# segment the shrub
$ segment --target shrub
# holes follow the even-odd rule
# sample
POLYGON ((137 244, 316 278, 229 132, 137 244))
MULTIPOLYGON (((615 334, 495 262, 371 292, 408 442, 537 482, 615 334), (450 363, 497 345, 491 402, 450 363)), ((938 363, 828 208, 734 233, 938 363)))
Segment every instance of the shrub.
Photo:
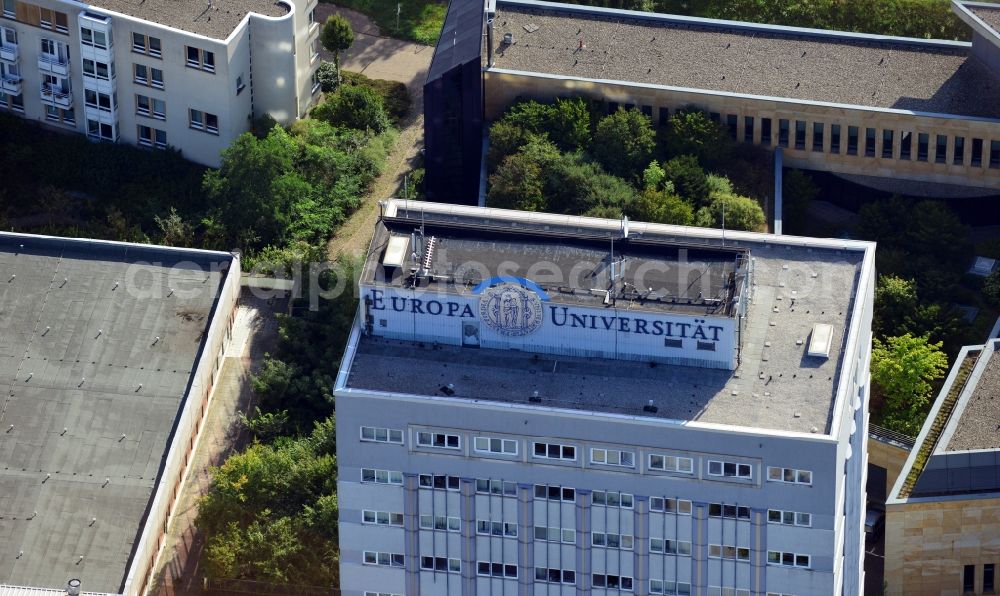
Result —
POLYGON ((322 104, 313 110, 313 117, 326 121, 334 125, 344 126, 361 130, 368 130, 375 133, 381 133, 388 129, 390 124, 382 99, 370 88, 363 86, 355 86, 345 85, 340 88, 322 104))
POLYGON ((336 67, 333 63, 323 60, 316 70, 316 76, 322 91, 328 93, 334 91, 338 85, 338 79, 336 67))
POLYGON ((650 119, 637 110, 620 110, 602 119, 596 127, 592 149, 592 153, 608 172, 630 180, 637 179, 651 159, 655 146, 655 136, 650 119))
POLYGON ((693 155, 683 155, 674 158, 664 163, 663 168, 667 180, 671 182, 679 195, 698 207, 707 205, 710 193, 710 189, 707 175, 693 155))

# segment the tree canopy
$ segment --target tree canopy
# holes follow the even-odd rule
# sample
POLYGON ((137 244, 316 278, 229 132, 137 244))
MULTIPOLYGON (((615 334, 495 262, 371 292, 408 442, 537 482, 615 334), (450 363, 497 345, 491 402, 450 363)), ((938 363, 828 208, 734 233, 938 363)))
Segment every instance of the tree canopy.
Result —
POLYGON ((901 336, 887 338, 884 342, 875 337, 872 354, 871 373, 874 395, 883 401, 881 424, 893 430, 913 436, 918 434, 925 418, 933 387, 932 383, 942 378, 948 366, 947 356, 941 351, 941 342, 932 343, 925 337, 913 336, 907 333, 901 336))
POLYGON ((334 54, 334 66, 338 85, 340 81, 340 52, 345 51, 350 48, 354 41, 354 32, 348 20, 340 15, 331 15, 327 19, 322 28, 320 35, 320 40, 323 47, 334 54))

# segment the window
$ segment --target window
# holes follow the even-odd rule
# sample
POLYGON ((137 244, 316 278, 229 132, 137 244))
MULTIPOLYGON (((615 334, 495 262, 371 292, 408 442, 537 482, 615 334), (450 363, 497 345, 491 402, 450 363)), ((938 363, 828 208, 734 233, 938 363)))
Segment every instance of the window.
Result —
POLYGON ((648 468, 652 470, 689 474, 693 473, 693 459, 688 457, 674 456, 663 454, 649 454, 648 459, 648 468))
POLYGON ((830 152, 834 154, 840 154, 841 130, 841 125, 837 124, 832 124, 831 127, 830 138, 831 136, 830 152))
POLYGON ((83 73, 86 77, 104 80, 109 80, 115 75, 114 63, 109 64, 84 58, 83 61, 83 73))
POLYGON ((442 531, 457 532, 461 532, 461 520, 457 517, 426 515, 419 515, 419 525, 421 529, 438 530, 442 531))
POLYGON ((737 136, 738 132, 737 128, 738 126, 738 115, 729 114, 727 117, 726 125, 729 135, 732 140, 737 140, 737 136))
POLYGON ((669 123, 669 109, 665 107, 658 107, 658 119, 657 123, 659 127, 666 127, 669 123))
POLYGON ((576 584, 575 571, 571 570, 566 570, 551 568, 535 567, 535 580, 539 582, 553 583, 572 584, 576 584))
POLYGON ((481 437, 474 437, 474 451, 480 453, 489 453, 507 455, 517 455, 518 451, 518 441, 510 439, 497 438, 493 437, 481 437))
POLYGON ((859 128, 855 126, 848 126, 848 138, 847 155, 858 155, 859 128))
POLYGON ((629 577, 607 574, 595 574, 592 575, 593 587, 598 588, 617 589, 625 591, 632 591, 633 587, 633 578, 629 577))
POLYGON ((93 29, 85 27, 81 27, 81 44, 104 50, 108 48, 108 41, 107 34, 103 31, 93 29))
POLYGON ((983 139, 973 138, 972 140, 971 165, 974 167, 982 167, 983 147, 983 139))
POLYGON ((452 573, 461 573, 461 561, 457 558, 436 557, 428 556, 421 556, 420 569, 452 573))
POLYGON ((889 129, 883 129, 882 134, 882 158, 890 159, 893 157, 894 147, 894 131, 889 129))
POLYGON ((653 594, 662 594, 666 596, 689 596, 691 593, 691 588, 689 583, 676 582, 668 580, 661 580, 651 579, 649 592, 653 594))
POLYGON ((238 76, 236 80, 236 94, 238 95, 244 90, 246 86, 243 80, 243 76, 238 76))
POLYGON ((770 146, 772 141, 772 118, 761 118, 761 144, 765 146, 770 146))
POLYGON ((782 147, 789 147, 789 120, 785 119, 779 119, 779 128, 778 145, 782 147))
POLYGON ((403 485, 402 473, 398 471, 392 471, 364 468, 362 468, 361 473, 362 483, 386 484, 403 485))
POLYGON ((714 476, 732 477, 746 479, 752 479, 752 466, 747 464, 709 460, 708 465, 708 475, 714 476))
POLYGON ((539 499, 555 501, 575 502, 575 489, 573 488, 550 485, 535 485, 535 498, 539 499))
POLYGON ((876 128, 866 128, 865 145, 865 157, 875 157, 876 153, 876 128))
POLYGON ((568 544, 575 544, 575 538, 576 534, 574 529, 553 527, 534 526, 533 531, 534 539, 539 541, 556 542, 560 542, 568 544))
POLYGON ((912 152, 912 132, 908 131, 903 131, 900 136, 900 159, 905 160, 910 160, 912 152))
POLYGON ((806 142, 806 122, 795 120, 795 149, 804 151, 806 142))
POLYGON ((732 546, 728 545, 709 544, 709 558, 718 558, 745 561, 750 561, 750 548, 732 546))
POLYGON ((961 136, 956 136, 954 146, 953 165, 964 165, 965 157, 965 139, 961 136))
POLYGON ((749 143, 753 143, 754 137, 754 118, 750 116, 744 116, 744 142, 749 143))
POLYGON ((635 456, 634 452, 608 449, 592 448, 590 460, 592 464, 597 464, 624 467, 634 467, 635 461, 635 456))
POLYGON ((995 564, 989 563, 984 565, 983 574, 983 593, 991 593, 995 591, 995 564))
POLYGON ((190 46, 186 46, 186 65, 189 67, 203 70, 207 72, 214 73, 215 69, 214 53, 213 52, 190 46))
POLYGON ((454 491, 458 491, 460 487, 460 478, 456 476, 436 475, 421 474, 418 478, 419 487, 433 489, 454 491))
POLYGON ((154 37, 139 33, 132 32, 132 46, 133 52, 144 54, 154 57, 160 58, 162 54, 161 42, 159 38, 154 37))
POLYGON ((90 89, 85 89, 84 95, 85 101, 85 105, 89 107, 101 110, 101 111, 110 112, 112 108, 117 106, 114 96, 105 93, 101 93, 90 89))
POLYGON ((917 161, 928 161, 929 151, 929 134, 925 133, 918 133, 918 150, 917 161))
POLYGON ((405 567, 405 558, 403 554, 399 554, 386 552, 367 551, 363 551, 363 564, 368 565, 399 567, 405 567))
POLYGON ((46 115, 46 119, 53 122, 72 125, 75 124, 75 115, 73 109, 65 109, 50 105, 45 105, 46 115))
POLYGON ((161 69, 145 66, 147 65, 135 64, 133 67, 133 81, 138 84, 163 89, 163 73, 161 69))
POLYGON ((95 139, 113 141, 117 139, 112 125, 103 123, 93 120, 87 120, 87 132, 88 136, 95 139))
POLYGON ((989 166, 991 169, 995 169, 1000 168, 1000 140, 992 140, 990 143, 990 153, 989 166))
POLYGON ((16 30, 10 28, 0 27, 0 31, 2 31, 2 37, 0 37, 0 41, 3 45, 12 46, 17 46, 17 34, 16 30))
POLYGON ((592 532, 592 546, 599 547, 624 550, 632 550, 634 539, 632 535, 623 535, 598 532, 592 532))
POLYGON ((218 134, 218 118, 216 115, 189 108, 189 125, 191 129, 202 130, 212 134, 218 134))
POLYGON ((592 504, 627 509, 633 509, 634 499, 632 494, 609 491, 595 491, 592 492, 592 504))
POLYGON ((480 494, 489 494, 511 496, 516 496, 517 492, 517 488, 516 483, 508 481, 504 481, 492 479, 476 479, 476 492, 480 494))
POLYGON ((533 445, 533 454, 535 458, 566 460, 575 461, 576 457, 575 446, 556 444, 535 442, 533 445))
POLYGON ((137 95, 136 98, 137 109, 136 110, 137 114, 163 120, 166 118, 165 109, 165 102, 162 100, 141 95, 137 95))
POLYGON ((12 18, 16 17, 16 13, 15 0, 4 0, 3 5, 3 12, 4 16, 7 16, 12 18))
POLYGON ((768 564, 785 566, 807 568, 811 567, 810 555, 797 554, 788 552, 772 551, 768 551, 768 564))
POLYGON ((768 467, 768 481, 780 482, 810 485, 812 484, 812 475, 811 471, 793 469, 776 467, 768 467))
POLYGON ((517 564, 506 564, 498 562, 477 561, 477 575, 482 576, 517 579, 517 564))
POLYGON ((975 588, 975 565, 965 565, 963 572, 963 592, 973 592, 975 588))
POLYGON ((364 509, 362 513, 362 523, 368 525, 381 525, 399 527, 404 527, 403 513, 371 510, 364 509))
POLYGON ((786 525, 793 525, 807 527, 811 527, 811 514, 809 513, 768 509, 768 522, 786 525))
POLYGON ((362 426, 360 429, 360 440, 364 442, 373 442, 403 444, 403 430, 376 427, 362 426))
POLYGON ((947 141, 947 136, 943 135, 936 135, 936 144, 935 163, 942 164, 946 163, 947 141))
POLYGON ((681 541, 658 538, 650 538, 650 552, 655 553, 676 555, 687 556, 691 556, 691 542, 687 541, 681 541))
POLYGON ((460 439, 459 435, 441 433, 423 432, 417 432, 417 442, 418 446, 447 449, 460 449, 460 439))
POLYGON ((512 522, 504 522, 488 520, 477 520, 477 534, 496 536, 517 537, 518 533, 518 527, 516 523, 512 522))
POLYGON ((816 122, 813 125, 813 131, 812 150, 815 152, 822 152, 824 147, 824 123, 816 122))
POLYGON ((649 501, 650 505, 650 511, 687 515, 690 515, 692 510, 692 503, 688 500, 682 500, 670 498, 651 497, 649 501))
POLYGON ((709 503, 709 517, 750 520, 750 511, 749 507, 718 503, 709 503))

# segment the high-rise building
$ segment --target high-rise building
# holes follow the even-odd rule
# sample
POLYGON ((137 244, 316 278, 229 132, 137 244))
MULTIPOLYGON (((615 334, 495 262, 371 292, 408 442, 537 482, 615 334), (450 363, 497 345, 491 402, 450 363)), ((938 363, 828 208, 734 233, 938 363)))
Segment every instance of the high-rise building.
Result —
POLYGON ((758 596, 862 594, 868 375, 874 278, 874 244, 847 240, 822 240, 393 200, 383 208, 360 280, 359 310, 336 384, 342 589, 345 595, 543 594, 610 593, 758 596))
POLYGON ((147 0, 140 2, 105 0, 85 4, 69 0, 4 0, 0 27, 0 108, 26 118, 81 133, 95 140, 124 142, 151 148, 176 147, 187 159, 217 167, 221 151, 250 127, 254 118, 269 115, 284 125, 304 114, 319 89, 314 76, 319 57, 318 24, 314 18, 315 0, 240 0, 147 0))

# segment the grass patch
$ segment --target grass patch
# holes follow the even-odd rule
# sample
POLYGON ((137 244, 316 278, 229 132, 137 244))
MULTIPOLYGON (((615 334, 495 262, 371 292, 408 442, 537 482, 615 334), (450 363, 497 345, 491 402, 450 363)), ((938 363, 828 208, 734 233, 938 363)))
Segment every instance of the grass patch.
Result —
POLYGON ((385 109, 394 125, 398 125, 407 115, 411 106, 411 101, 406 86, 401 82, 379 79, 372 79, 360 73, 342 71, 342 84, 349 85, 366 86, 373 90, 382 98, 385 109))
POLYGON ((372 18, 376 23, 382 34, 427 45, 436 45, 444 20, 448 3, 438 0, 402 0, 398 2, 394 0, 336 0, 335 4, 358 11, 372 18), (400 9, 397 28, 397 5, 400 9))

